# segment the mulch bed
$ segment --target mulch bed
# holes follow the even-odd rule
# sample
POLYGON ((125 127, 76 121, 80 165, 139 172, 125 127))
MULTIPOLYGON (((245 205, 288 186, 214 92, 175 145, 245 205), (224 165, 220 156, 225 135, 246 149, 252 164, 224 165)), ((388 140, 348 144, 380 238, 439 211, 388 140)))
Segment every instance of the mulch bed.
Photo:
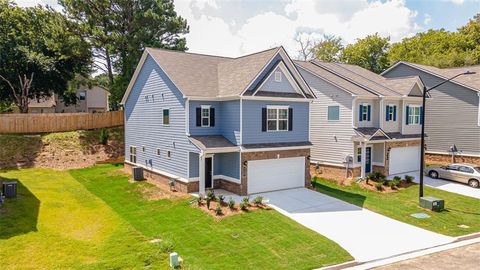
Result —
POLYGON ((246 211, 241 210, 239 204, 235 204, 234 208, 230 209, 226 203, 225 203, 221 205, 222 213, 223 214, 218 215, 214 212, 219 202, 213 201, 210 204, 210 209, 207 209, 207 206, 205 201, 204 200, 200 206, 196 201, 192 201, 192 207, 197 208, 198 208, 204 212, 215 218, 216 220, 220 220, 227 217, 246 213, 249 212, 255 211, 261 209, 270 210, 271 208, 264 204, 257 206, 250 202, 246 211))
POLYGON ((368 185, 365 179, 364 181, 359 182, 358 185, 363 188, 372 191, 383 193, 392 193, 404 189, 413 185, 415 185, 415 183, 406 183, 406 181, 401 181, 399 187, 394 187, 392 188, 386 185, 381 186, 383 187, 382 191, 380 191, 375 187, 378 182, 372 181, 374 180, 369 180, 368 185))

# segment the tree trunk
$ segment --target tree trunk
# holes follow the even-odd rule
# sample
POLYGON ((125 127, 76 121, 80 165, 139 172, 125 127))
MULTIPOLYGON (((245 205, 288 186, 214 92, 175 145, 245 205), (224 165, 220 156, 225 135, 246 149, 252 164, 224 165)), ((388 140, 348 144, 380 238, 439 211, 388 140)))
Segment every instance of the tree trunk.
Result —
POLYGON ((109 80, 110 88, 111 89, 112 89, 113 83, 114 78, 113 77, 112 63, 111 62, 110 54, 107 48, 105 50, 105 54, 107 66, 107 71, 109 80))

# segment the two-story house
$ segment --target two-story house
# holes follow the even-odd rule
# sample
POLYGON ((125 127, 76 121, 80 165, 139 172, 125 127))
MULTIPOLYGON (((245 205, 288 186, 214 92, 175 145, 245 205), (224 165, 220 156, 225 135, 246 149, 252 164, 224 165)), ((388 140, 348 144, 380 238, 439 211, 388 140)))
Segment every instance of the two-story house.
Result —
POLYGON ((310 184, 309 163, 311 143, 309 137, 309 108, 314 95, 283 48, 279 47, 237 58, 222 57, 150 48, 145 50, 122 100, 125 112, 125 158, 126 169, 136 166, 143 167, 145 176, 166 183, 173 180, 178 191, 204 193, 207 188, 220 188, 242 195, 303 186, 310 184))
POLYGON ((315 166, 317 171, 324 171, 339 177, 364 177, 372 171, 379 171, 387 175, 404 173, 419 170, 421 121, 422 108, 421 103, 423 85, 420 79, 415 76, 398 79, 388 79, 358 66, 334 63, 327 63, 313 60, 309 62, 295 61, 298 68, 317 98, 311 106, 310 120, 311 140, 313 144, 311 151, 311 161, 315 166))
POLYGON ((435 160, 450 162, 453 145, 457 148, 457 161, 461 161, 475 163, 480 163, 480 66, 474 66, 459 68, 451 68, 441 69, 435 67, 400 61, 382 73, 385 78, 399 78, 407 76, 420 76, 427 87, 432 87, 447 79, 466 71, 477 72, 473 75, 461 76, 434 89, 430 92, 431 98, 427 100, 426 107, 425 122, 425 128, 429 138, 426 150, 427 156, 435 160))

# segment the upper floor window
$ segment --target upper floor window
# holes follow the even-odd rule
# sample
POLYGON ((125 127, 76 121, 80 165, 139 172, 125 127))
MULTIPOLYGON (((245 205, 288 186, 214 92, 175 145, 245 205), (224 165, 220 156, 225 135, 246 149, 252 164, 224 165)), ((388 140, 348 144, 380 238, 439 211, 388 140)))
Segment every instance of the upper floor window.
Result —
POLYGON ((288 129, 288 107, 269 107, 271 106, 267 107, 267 131, 287 131, 288 129))
POLYGON ((201 126, 204 127, 209 127, 210 125, 210 106, 202 106, 201 109, 201 126))
POLYGON ((86 91, 81 91, 79 94, 79 100, 85 100, 86 98, 86 91))
POLYGON ((416 125, 421 124, 421 116, 422 110, 420 106, 414 105, 415 106, 409 105, 411 106, 407 106, 406 112, 407 110, 407 125, 411 125, 410 124, 416 125))
POLYGON ((275 71, 275 82, 281 82, 282 80, 282 73, 279 71, 275 71))
POLYGON ((327 117, 329 121, 338 121, 339 119, 339 115, 340 111, 339 110, 339 106, 328 106, 328 113, 327 117))
POLYGON ((367 104, 362 104, 360 105, 359 106, 359 121, 370 121, 371 117, 371 105, 367 104))
POLYGON ((386 121, 396 121, 396 112, 397 106, 395 105, 387 105, 386 108, 386 121))
POLYGON ((136 163, 137 159, 136 152, 136 147, 132 146, 130 146, 129 149, 129 161, 133 163, 136 163))
POLYGON ((168 109, 163 109, 163 124, 165 125, 169 125, 170 121, 170 110, 168 109))

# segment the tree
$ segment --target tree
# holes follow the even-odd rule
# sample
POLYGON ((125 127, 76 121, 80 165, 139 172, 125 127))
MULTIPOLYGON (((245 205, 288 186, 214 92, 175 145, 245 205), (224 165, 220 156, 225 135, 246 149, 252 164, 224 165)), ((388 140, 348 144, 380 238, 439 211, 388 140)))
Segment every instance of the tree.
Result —
POLYGON ((39 6, 30 8, 21 8, 7 0, 0 0, 0 97, 5 102, 13 102, 23 114, 28 112, 29 99, 49 96, 53 93, 61 94, 67 89, 68 83, 78 74, 86 74, 90 73, 91 55, 88 44, 80 37, 74 34, 72 30, 74 27, 62 14, 51 9, 39 6))
POLYGON ((463 36, 466 43, 466 48, 468 52, 466 63, 468 65, 475 65, 480 64, 480 12, 464 26, 458 29, 459 33, 463 36))
POLYGON ((295 39, 299 47, 298 50, 298 58, 299 60, 308 61, 314 58, 314 49, 316 45, 316 41, 310 37, 308 36, 304 38, 302 35, 298 35, 295 39))
POLYGON ((88 40, 93 47, 95 56, 98 60, 95 67, 107 74, 109 79, 109 87, 112 101, 118 103, 123 95, 143 51, 145 47, 149 46, 183 51, 187 49, 185 39, 182 35, 188 33, 188 28, 186 20, 176 14, 174 7, 173 0, 59 0, 70 18, 78 23, 83 36, 88 40))
POLYGON ((379 36, 378 33, 374 35, 370 35, 362 39, 358 39, 354 44, 347 45, 341 52, 340 61, 349 64, 357 65, 367 69, 376 73, 379 73, 385 69, 389 64, 387 57, 387 51, 389 47, 389 37, 384 38, 379 36))
POLYGON ((313 50, 314 52, 315 58, 321 61, 328 62, 338 62, 341 53, 343 49, 342 40, 340 37, 336 37, 332 35, 324 35, 323 40, 317 43, 313 50))

